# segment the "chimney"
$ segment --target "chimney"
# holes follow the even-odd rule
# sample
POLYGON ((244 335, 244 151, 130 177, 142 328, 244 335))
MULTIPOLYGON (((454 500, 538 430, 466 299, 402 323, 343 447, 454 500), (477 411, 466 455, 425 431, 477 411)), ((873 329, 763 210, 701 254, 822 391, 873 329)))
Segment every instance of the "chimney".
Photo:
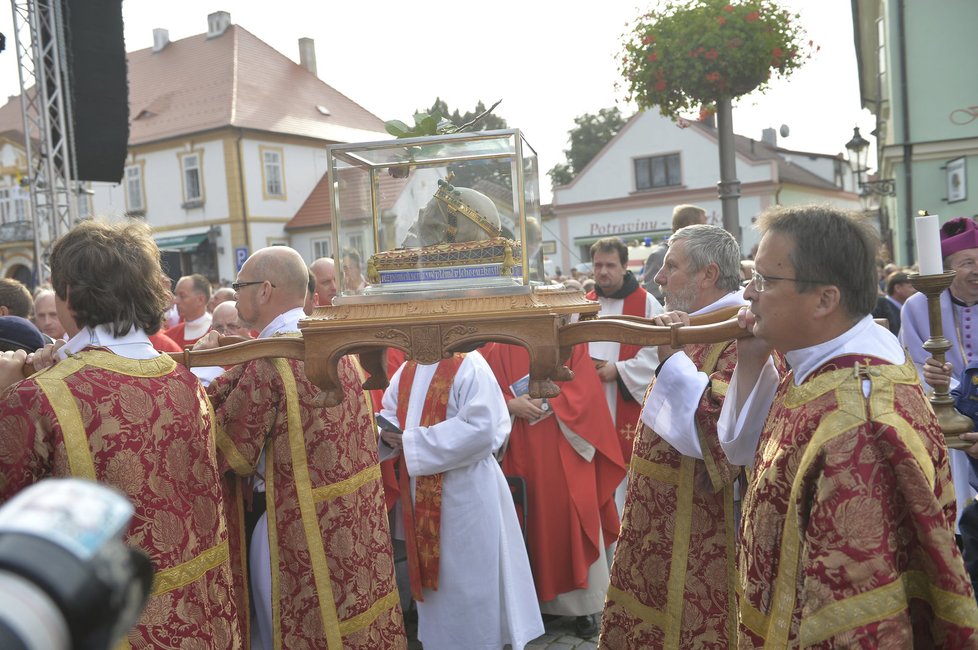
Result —
POLYGON ((300 59, 300 65, 308 70, 315 76, 317 76, 317 68, 315 48, 315 42, 313 38, 303 37, 298 42, 300 59))
POLYGON ((213 38, 222 35, 230 25, 231 21, 229 12, 223 11, 218 11, 208 15, 208 25, 207 38, 213 38))
POLYGON ((773 128, 766 128, 762 130, 762 136, 761 141, 766 144, 773 148, 777 148, 777 131, 773 128))
POLYGON ((152 52, 156 53, 161 51, 169 44, 168 31, 167 29, 155 28, 153 31, 153 41, 152 52))

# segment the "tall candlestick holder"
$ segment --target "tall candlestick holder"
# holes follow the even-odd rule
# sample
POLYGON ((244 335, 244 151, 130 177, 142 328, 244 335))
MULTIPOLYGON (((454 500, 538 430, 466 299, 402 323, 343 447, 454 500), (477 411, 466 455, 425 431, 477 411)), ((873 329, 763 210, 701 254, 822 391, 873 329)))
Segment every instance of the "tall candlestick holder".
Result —
MULTIPOLYGON (((909 278, 914 288, 926 295, 928 304, 928 314, 930 329, 930 336, 922 346, 942 366, 945 362, 945 354, 951 347, 951 342, 943 335, 943 322, 940 303, 940 296, 951 284, 955 275, 954 270, 938 274, 910 274, 909 278)), ((949 385, 935 387, 930 397, 930 402, 944 434, 946 446, 953 449, 969 449, 974 443, 961 440, 959 435, 974 431, 974 424, 971 419, 957 411, 954 406, 954 401, 949 392, 949 385)))

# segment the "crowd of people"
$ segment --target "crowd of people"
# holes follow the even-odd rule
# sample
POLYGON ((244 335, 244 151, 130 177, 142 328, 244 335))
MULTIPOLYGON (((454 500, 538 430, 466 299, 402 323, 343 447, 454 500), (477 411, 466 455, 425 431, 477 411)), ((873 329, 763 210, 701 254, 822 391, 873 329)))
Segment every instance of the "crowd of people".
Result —
POLYGON ((576 346, 565 363, 574 375, 548 400, 528 395, 530 357, 523 347, 491 342, 427 365, 388 352, 389 388, 369 395, 355 355, 338 362, 343 401, 325 408, 299 360, 273 359, 189 371, 164 352, 212 349, 237 339, 299 336, 299 322, 365 282, 357 254, 340 258, 345 287, 337 287, 337 263, 325 257, 307 265, 295 250, 278 246, 257 250, 242 266, 232 287, 216 288, 201 274, 168 279, 149 230, 142 224, 86 221, 65 235, 51 251, 51 284, 32 295, 16 281, 0 280, 0 501, 46 476, 79 476, 112 484, 130 497, 136 511, 127 541, 149 554, 157 574, 151 599, 127 641, 130 647, 283 648, 407 648, 406 621, 417 617, 417 637, 427 650, 523 647, 542 634, 548 617, 571 617, 578 636, 597 637, 600 648, 850 647, 978 647, 978 508, 974 500, 978 433, 963 435, 971 449, 949 451, 924 390, 948 385, 967 397, 966 376, 978 343, 978 229, 971 219, 949 221, 941 232, 944 263, 958 274, 941 302, 951 349, 943 366, 930 358, 926 299, 914 292, 907 270, 879 268, 877 236, 857 216, 820 206, 772 209, 757 218, 761 239, 752 263, 744 265, 738 241, 689 205, 676 208, 671 237, 651 252, 638 278, 628 268, 628 247, 616 238, 599 239, 590 249, 592 275, 558 279, 600 304, 600 315, 640 317, 660 326, 689 325, 697 318, 732 319, 754 336, 674 347, 595 342, 576 346))

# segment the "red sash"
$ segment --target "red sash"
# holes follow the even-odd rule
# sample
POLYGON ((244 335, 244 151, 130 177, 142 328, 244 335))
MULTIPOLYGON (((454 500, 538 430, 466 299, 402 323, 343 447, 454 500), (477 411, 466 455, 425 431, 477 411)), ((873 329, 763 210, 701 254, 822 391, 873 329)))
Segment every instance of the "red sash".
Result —
MULTIPOLYGON (((400 495, 404 522, 410 581, 412 596, 417 602, 423 602, 422 588, 437 590, 438 585, 440 558, 440 521, 442 494, 442 473, 415 477, 415 498, 412 506, 409 477, 404 454, 402 450, 399 469, 400 495)), ((431 426, 445 420, 451 387, 465 355, 457 354, 440 362, 430 383, 422 410, 419 426, 431 426)), ((404 426, 417 364, 413 360, 407 362, 401 375, 398 392, 397 413, 398 421, 404 426)))
MULTIPOLYGON (((632 399, 625 399, 619 387, 617 394, 615 424, 626 467, 630 461, 642 404, 632 399)), ((623 299, 622 314, 645 318, 646 314, 646 298, 648 294, 643 288, 639 287, 623 299)), ((621 343, 619 351, 618 361, 625 361, 635 357, 642 346, 621 343)), ((590 300, 597 300, 597 293, 593 291, 588 293, 586 297, 590 300)))

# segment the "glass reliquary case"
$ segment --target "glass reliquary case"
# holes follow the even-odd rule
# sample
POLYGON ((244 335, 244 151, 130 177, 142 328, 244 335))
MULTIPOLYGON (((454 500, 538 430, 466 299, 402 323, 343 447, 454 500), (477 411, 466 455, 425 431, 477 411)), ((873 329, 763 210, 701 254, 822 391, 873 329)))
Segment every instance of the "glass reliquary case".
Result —
POLYGON ((512 129, 328 146, 327 159, 331 195, 333 249, 336 253, 339 291, 334 304, 425 299, 430 291, 464 295, 523 293, 543 282, 538 156, 518 129, 512 129))

